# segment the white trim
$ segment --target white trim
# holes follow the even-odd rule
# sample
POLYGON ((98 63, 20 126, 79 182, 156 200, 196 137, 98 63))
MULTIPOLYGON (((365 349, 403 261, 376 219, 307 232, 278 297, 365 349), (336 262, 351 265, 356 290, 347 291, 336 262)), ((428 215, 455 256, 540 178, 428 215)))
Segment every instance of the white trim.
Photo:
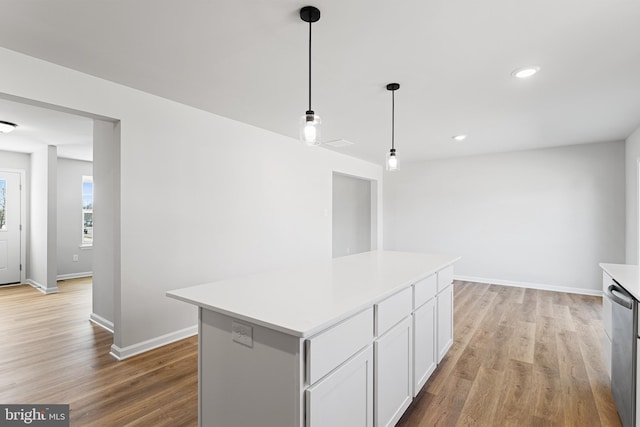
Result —
POLYGON ((90 271, 91 272, 84 272, 65 274, 59 275, 57 276, 57 280, 65 280, 79 278, 90 277, 94 274, 90 271))
POLYGON ((557 292, 571 293, 576 294, 596 296, 602 296, 603 293, 601 289, 599 290, 561 286, 542 284, 527 282, 509 281, 507 280, 482 278, 478 277, 453 275, 455 280, 499 285, 542 290, 557 292))
POLYGON ((89 320, 93 323, 100 327, 112 333, 113 335, 114 331, 114 323, 106 319, 105 318, 94 313, 91 313, 89 320))
POLYGON ((635 242, 636 259, 635 262, 636 264, 640 262, 640 157, 636 157, 635 180, 635 191, 636 189, 635 200, 636 204, 633 219, 635 222, 636 231, 635 242))
POLYGON ((92 243, 90 244, 83 244, 79 245, 79 249, 82 250, 91 250, 93 248, 93 244, 92 243))
POLYGON ((122 348, 118 347, 114 343, 111 347, 110 355, 120 361, 159 347, 187 338, 198 334, 198 326, 195 325, 190 327, 141 342, 133 345, 122 348))
POLYGON ((26 279, 26 283, 30 285, 44 294, 49 294, 56 293, 60 290, 57 286, 48 288, 41 284, 31 279, 26 279))

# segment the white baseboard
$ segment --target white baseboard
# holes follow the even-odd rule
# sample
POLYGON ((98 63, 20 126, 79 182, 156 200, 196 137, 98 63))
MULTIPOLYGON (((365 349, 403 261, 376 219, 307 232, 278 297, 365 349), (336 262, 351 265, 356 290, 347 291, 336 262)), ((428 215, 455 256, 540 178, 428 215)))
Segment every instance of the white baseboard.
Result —
POLYGON ((89 320, 95 324, 112 333, 113 335, 114 329, 114 323, 94 313, 91 313, 90 318, 89 320))
POLYGON ((35 288, 44 294, 49 294, 56 293, 60 290, 57 286, 48 288, 41 284, 31 279, 27 279, 26 282, 28 284, 35 288))
POLYGON ((455 280, 499 285, 534 289, 558 292, 570 293, 595 296, 602 296, 602 290, 595 290, 591 289, 570 287, 550 285, 527 282, 510 281, 506 280, 482 278, 481 277, 463 276, 454 275, 455 280))
POLYGON ((189 337, 198 334, 198 325, 193 326, 177 331, 123 348, 118 347, 115 344, 111 346, 111 350, 109 354, 120 361, 142 353, 189 337))
POLYGON ((79 278, 90 277, 94 274, 91 272, 81 272, 79 273, 74 273, 58 275, 56 280, 65 280, 79 278))

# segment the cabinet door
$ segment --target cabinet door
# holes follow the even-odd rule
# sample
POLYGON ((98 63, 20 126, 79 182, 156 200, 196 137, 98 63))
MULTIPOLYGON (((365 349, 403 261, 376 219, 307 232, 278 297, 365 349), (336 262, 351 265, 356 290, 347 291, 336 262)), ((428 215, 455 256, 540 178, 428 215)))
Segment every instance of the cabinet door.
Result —
POLYGON ((375 389, 374 393, 375 411, 374 421, 377 427, 386 426, 394 426, 411 402, 413 397, 413 367, 412 360, 413 354, 412 343, 413 339, 412 328, 412 317, 408 316, 376 341, 374 342, 375 358, 375 389))
POLYGON ((436 298, 433 298, 414 312, 413 322, 414 344, 414 371, 413 394, 414 397, 418 394, 437 366, 436 337, 437 312, 436 307, 436 298))
POLYGON ((373 350, 370 346, 346 362, 324 378, 306 390, 306 427, 371 427, 373 423, 373 350))
POLYGON ((450 285, 437 295, 437 305, 438 323, 437 327, 438 333, 437 335, 438 361, 439 364, 453 343, 453 285, 450 285))

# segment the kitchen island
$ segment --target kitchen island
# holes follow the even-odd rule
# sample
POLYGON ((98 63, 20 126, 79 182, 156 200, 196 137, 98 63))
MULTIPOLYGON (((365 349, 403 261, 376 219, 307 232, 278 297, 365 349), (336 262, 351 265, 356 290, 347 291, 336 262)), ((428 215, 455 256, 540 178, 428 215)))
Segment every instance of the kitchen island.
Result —
POLYGON ((167 292, 167 296, 199 306, 199 425, 208 427, 293 426, 366 426, 395 424, 453 343, 453 265, 460 257, 446 255, 380 251, 374 251, 317 263, 313 265, 205 284, 167 292))

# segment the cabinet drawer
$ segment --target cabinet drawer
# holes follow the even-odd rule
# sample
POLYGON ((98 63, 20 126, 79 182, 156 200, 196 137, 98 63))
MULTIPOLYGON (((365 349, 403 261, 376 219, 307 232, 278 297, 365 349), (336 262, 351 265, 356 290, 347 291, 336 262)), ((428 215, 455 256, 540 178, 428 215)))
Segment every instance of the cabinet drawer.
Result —
POLYGON ((408 287, 397 293, 383 300, 375 305, 376 313, 376 327, 375 331, 377 336, 379 337, 405 317, 411 314, 413 305, 413 294, 412 287, 408 287))
POLYGON ((437 291, 437 277, 435 274, 418 281, 414 286, 414 309, 419 308, 436 295, 437 291))
POLYGON ((373 409, 373 351, 371 345, 330 374, 305 391, 306 411, 306 427, 333 427, 337 426, 372 427, 374 418, 373 409))
POLYGON ((438 291, 439 293, 453 282, 453 266, 449 266, 441 270, 437 273, 438 291))
POLYGON ((306 375, 308 384, 312 384, 337 367, 357 352, 371 343, 373 339, 373 308, 369 308, 332 327, 306 340, 306 375))

